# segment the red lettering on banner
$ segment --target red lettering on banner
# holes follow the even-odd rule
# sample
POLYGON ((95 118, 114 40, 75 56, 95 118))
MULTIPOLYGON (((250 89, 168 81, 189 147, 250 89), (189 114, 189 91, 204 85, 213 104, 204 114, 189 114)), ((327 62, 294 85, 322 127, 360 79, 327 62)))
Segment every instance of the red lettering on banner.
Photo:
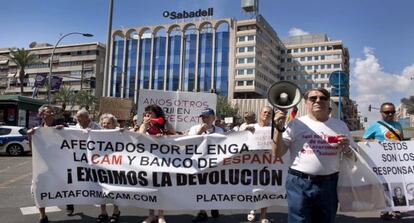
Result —
POLYGON ((246 154, 234 156, 228 158, 224 158, 222 162, 222 165, 243 164, 276 164, 278 163, 283 164, 283 158, 274 156, 270 153, 265 153, 263 154, 246 154))
POLYGON ((100 156, 99 154, 95 154, 91 156, 91 160, 92 164, 100 164, 117 165, 122 165, 122 155, 111 155, 113 156, 108 155, 100 156))

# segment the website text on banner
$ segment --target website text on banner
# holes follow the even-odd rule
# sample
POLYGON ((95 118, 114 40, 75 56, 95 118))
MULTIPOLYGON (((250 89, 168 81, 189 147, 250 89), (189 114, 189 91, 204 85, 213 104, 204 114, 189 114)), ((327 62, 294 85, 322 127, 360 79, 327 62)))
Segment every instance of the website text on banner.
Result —
POLYGON ((373 171, 383 183, 384 191, 386 199, 387 210, 402 211, 414 210, 414 141, 402 141, 400 142, 375 142, 359 143, 363 154, 373 171))
POLYGON ((116 130, 96 130, 86 131, 71 129, 58 130, 49 128, 39 128, 33 138, 33 173, 35 202, 39 206, 63 205, 68 203, 79 204, 92 204, 113 203, 123 206, 135 206, 144 208, 173 210, 178 209, 254 209, 276 205, 285 205, 285 192, 283 183, 287 172, 286 157, 278 158, 271 155, 269 137, 264 138, 264 134, 252 134, 247 131, 222 135, 216 134, 201 136, 169 137, 157 137, 116 130))

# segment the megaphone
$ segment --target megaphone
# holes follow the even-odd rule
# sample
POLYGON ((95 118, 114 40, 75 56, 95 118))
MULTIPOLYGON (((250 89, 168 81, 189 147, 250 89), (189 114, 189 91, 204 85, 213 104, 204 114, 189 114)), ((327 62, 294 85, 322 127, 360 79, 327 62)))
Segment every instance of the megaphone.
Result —
POLYGON ((285 111, 295 106, 300 102, 302 98, 302 94, 300 88, 295 84, 291 82, 287 81, 280 81, 275 83, 268 89, 268 93, 267 97, 269 102, 272 106, 285 111))

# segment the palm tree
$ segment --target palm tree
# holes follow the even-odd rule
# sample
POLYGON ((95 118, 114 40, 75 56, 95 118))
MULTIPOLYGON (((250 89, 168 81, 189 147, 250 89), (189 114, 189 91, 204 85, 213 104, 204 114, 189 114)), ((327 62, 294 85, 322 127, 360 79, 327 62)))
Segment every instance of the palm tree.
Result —
POLYGON ((10 49, 10 53, 9 57, 17 66, 19 70, 19 78, 21 91, 21 95, 23 95, 24 90, 24 86, 23 85, 24 81, 27 77, 25 70, 27 67, 37 62, 37 55, 33 54, 32 55, 30 51, 28 51, 23 48, 19 49, 18 47, 16 50, 10 49))
POLYGON ((75 94, 75 102, 80 108, 84 108, 88 110, 91 107, 97 103, 97 99, 91 92, 84 90, 82 90, 75 94))
POLYGON ((53 104, 60 103, 61 103, 62 107, 62 112, 64 112, 66 108, 67 105, 73 105, 74 101, 74 94, 70 86, 65 86, 64 84, 59 90, 59 91, 54 94, 53 93, 53 98, 52 100, 53 104))

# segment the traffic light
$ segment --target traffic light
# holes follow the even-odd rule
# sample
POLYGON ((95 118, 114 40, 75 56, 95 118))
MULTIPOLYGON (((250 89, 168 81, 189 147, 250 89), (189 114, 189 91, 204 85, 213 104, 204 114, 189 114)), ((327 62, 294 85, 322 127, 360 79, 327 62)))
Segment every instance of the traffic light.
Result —
POLYGON ((368 107, 368 110, 370 113, 372 108, 370 104, 368 107))
POLYGON ((90 88, 95 88, 96 86, 96 78, 95 77, 91 77, 90 80, 89 84, 90 82, 90 88))
POLYGON ((367 122, 367 117, 364 117, 364 122, 367 122))

